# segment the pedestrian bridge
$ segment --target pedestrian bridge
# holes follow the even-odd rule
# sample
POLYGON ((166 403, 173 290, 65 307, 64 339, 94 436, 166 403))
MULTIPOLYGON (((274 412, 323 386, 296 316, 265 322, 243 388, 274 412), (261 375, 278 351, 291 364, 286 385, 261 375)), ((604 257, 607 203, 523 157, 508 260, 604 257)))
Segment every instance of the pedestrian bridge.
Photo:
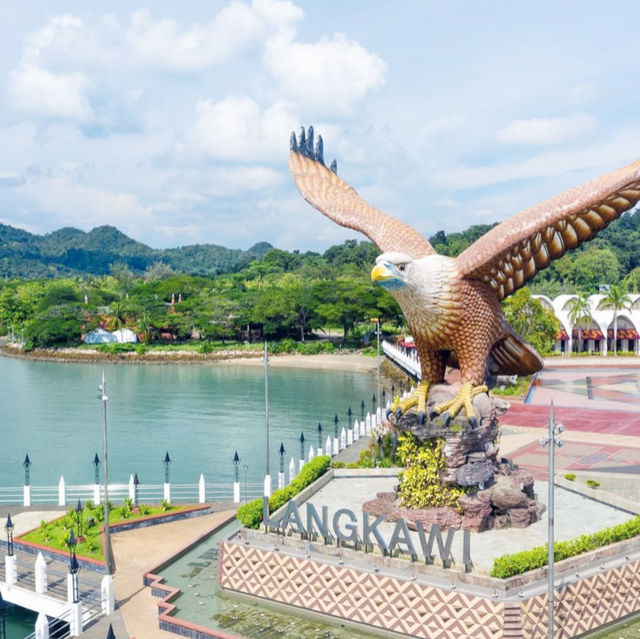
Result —
POLYGON ((29 636, 35 639, 46 638, 62 639, 69 636, 79 636, 85 628, 105 612, 107 602, 103 600, 103 582, 105 575, 88 570, 75 575, 77 582, 77 595, 74 603, 74 576, 70 574, 68 563, 53 559, 47 559, 39 552, 37 556, 17 551, 12 554, 5 555, 5 561, 0 564, 0 592, 4 601, 37 612, 38 616, 33 634, 29 636))

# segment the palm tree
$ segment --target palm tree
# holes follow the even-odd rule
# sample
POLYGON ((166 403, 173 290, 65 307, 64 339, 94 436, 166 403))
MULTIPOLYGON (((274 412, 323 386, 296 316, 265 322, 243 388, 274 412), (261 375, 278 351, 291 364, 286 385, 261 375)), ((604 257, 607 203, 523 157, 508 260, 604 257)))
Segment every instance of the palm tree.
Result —
POLYGON ((618 312, 624 310, 629 310, 631 306, 632 301, 627 292, 618 285, 611 285, 607 294, 602 299, 598 305, 598 309, 606 309, 613 310, 613 349, 614 355, 617 355, 617 322, 618 312))
POLYGON ((576 297, 572 297, 564 304, 563 309, 568 312, 568 318, 571 324, 572 330, 577 326, 578 332, 578 351, 582 352, 582 346, 581 329, 585 327, 592 320, 591 309, 588 300, 584 295, 579 293, 576 297))

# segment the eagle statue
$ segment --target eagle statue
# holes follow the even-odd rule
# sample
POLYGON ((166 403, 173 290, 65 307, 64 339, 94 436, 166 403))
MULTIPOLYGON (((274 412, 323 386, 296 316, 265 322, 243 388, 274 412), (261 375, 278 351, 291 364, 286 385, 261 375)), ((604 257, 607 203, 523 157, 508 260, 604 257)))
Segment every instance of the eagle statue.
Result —
POLYGON ((430 419, 441 414, 446 424, 463 408, 472 427, 478 423, 472 407, 472 397, 486 391, 485 374, 531 374, 541 369, 544 363, 539 355, 508 326, 499 303, 556 259, 590 239, 640 200, 640 160, 526 209, 490 230, 455 258, 438 255, 428 241, 414 229, 368 204, 337 174, 335 159, 329 168, 324 165, 322 136, 318 136, 315 146, 313 127, 302 129, 299 140, 291 133, 289 169, 304 199, 336 223, 363 233, 382 250, 371 273, 371 279, 389 292, 399 303, 416 344, 421 368, 421 380, 414 394, 402 401, 394 400, 392 408, 397 417, 416 405, 421 423, 424 419, 430 385, 443 382, 447 364, 460 367, 461 387, 452 400, 435 405, 429 412, 430 419))

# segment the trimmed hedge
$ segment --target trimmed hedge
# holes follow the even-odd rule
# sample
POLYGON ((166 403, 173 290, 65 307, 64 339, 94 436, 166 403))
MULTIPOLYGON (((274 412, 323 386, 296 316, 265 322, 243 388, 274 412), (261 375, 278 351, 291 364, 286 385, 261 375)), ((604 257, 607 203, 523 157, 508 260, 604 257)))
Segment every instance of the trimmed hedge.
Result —
MULTIPOLYGON (((640 515, 626 522, 588 535, 583 535, 574 539, 554 543, 554 560, 558 561, 585 553, 607 545, 632 538, 640 534, 640 515)), ((504 555, 494 560, 491 576, 503 579, 527 572, 540 567, 546 566, 548 562, 548 544, 525 551, 504 555)))
MULTIPOLYGON (((274 512, 294 497, 328 470, 331 462, 329 456, 319 456, 304 465, 299 473, 288 486, 273 492, 269 500, 269 513, 274 512)), ((262 498, 258 498, 238 508, 237 517, 242 525, 249 528, 258 528, 262 519, 262 498)))

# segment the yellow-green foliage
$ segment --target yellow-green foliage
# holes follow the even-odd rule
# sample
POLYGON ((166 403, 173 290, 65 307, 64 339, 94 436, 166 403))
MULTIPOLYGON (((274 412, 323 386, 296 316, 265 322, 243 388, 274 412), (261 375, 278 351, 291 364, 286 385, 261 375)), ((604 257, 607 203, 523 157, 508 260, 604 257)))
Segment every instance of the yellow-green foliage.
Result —
POLYGON ((416 438, 409 433, 405 433, 400 440, 397 452, 403 465, 407 469, 399 474, 399 482, 398 495, 404 507, 417 509, 431 507, 458 507, 457 499, 469 490, 461 487, 444 487, 440 480, 441 473, 445 468, 444 439, 440 438, 430 440, 421 446, 416 438))

